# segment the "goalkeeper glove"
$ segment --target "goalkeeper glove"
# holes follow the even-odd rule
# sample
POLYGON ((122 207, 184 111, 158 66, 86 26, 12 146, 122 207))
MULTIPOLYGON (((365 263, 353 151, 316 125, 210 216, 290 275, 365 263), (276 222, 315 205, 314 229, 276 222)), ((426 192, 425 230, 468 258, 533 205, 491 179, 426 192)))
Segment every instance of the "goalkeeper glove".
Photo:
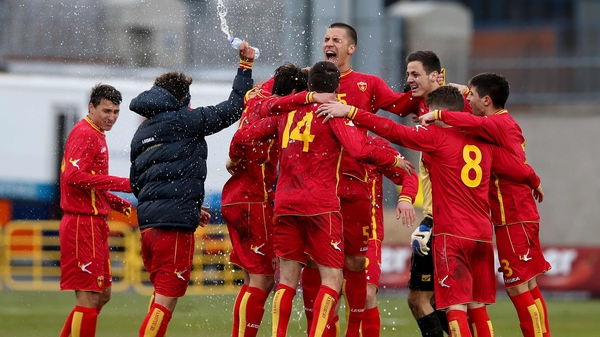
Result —
POLYGON ((419 227, 413 232, 411 236, 411 240, 413 252, 421 256, 428 255, 428 251, 431 249, 427 245, 431 235, 431 229, 433 222, 431 218, 427 217, 421 222, 419 227))

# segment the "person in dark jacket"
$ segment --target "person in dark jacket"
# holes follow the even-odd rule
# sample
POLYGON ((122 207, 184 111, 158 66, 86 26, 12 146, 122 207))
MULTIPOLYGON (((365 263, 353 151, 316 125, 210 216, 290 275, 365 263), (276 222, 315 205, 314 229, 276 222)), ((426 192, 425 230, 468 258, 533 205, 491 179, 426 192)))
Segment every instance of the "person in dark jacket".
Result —
POLYGON ((205 137, 220 131, 237 121, 242 114, 244 94, 252 88, 251 68, 256 52, 244 41, 239 51, 240 67, 233 83, 233 88, 228 100, 213 106, 194 108, 189 107, 191 78, 182 73, 168 72, 157 77, 153 87, 139 95, 131 101, 130 110, 148 119, 139 126, 132 140, 130 157, 131 163, 130 180, 133 193, 138 199, 138 219, 142 240, 142 257, 154 288, 154 294, 149 311, 140 328, 139 336, 164 336, 178 299, 185 294, 189 283, 195 244, 194 233, 198 226, 207 224, 211 217, 201 206, 204 200, 204 184, 207 174, 206 162, 208 153, 205 137))

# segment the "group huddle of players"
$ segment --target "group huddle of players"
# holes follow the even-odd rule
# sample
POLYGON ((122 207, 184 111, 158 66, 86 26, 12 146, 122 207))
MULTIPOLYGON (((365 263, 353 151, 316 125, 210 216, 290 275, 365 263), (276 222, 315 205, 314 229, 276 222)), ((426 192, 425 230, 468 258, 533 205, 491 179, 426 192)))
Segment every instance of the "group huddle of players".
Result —
POLYGON ((353 28, 343 23, 334 23, 328 28, 323 41, 325 59, 304 70, 289 62, 276 69, 273 79, 247 93, 239 128, 232 140, 227 168, 232 175, 222 190, 222 213, 227 224, 233 246, 230 261, 245 270, 245 280, 234 305, 233 336, 256 336, 265 310, 264 305, 278 275, 272 310, 272 336, 285 336, 297 287, 301 285, 308 336, 335 336, 340 331, 337 307, 340 294, 346 299, 347 319, 346 336, 379 336, 381 323, 376 298, 379 280, 383 234, 382 193, 382 175, 402 187, 396 212, 404 225, 411 226, 415 220, 414 202, 420 177, 424 193, 424 219, 411 236, 413 251, 408 303, 424 336, 443 336, 444 330, 452 336, 494 336, 486 305, 495 303, 494 248, 492 242, 494 233, 507 291, 516 308, 523 336, 550 336, 545 304, 534 278, 550 268, 542 254, 539 238, 539 218, 535 202, 544 199, 539 178, 525 160, 524 141, 520 128, 504 107, 509 93, 508 83, 501 75, 486 73, 473 77, 468 85, 446 84, 439 58, 433 51, 416 51, 407 57, 407 92, 396 93, 379 77, 353 71, 349 61, 357 46, 357 35, 353 28), (418 175, 389 142, 422 152, 418 175), (408 127, 374 114, 381 109, 403 116, 419 117, 419 125, 408 127))

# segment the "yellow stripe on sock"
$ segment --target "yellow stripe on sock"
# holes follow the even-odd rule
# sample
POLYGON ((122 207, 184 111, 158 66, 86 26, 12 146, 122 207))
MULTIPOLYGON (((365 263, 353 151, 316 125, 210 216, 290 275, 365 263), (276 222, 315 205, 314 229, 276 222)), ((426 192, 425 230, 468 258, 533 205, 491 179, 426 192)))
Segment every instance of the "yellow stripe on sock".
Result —
POLYGON ((245 334, 245 328, 247 324, 246 318, 246 314, 247 304, 248 300, 251 295, 247 290, 244 294, 242 299, 240 303, 239 312, 239 321, 238 332, 238 336, 243 337, 245 334))
POLYGON ((491 320, 488 320, 487 323, 490 333, 490 336, 494 336, 493 328, 491 320))
MULTIPOLYGON (((458 321, 454 320, 449 322, 448 321, 450 334, 453 337, 462 337, 458 321)), ((475 332, 475 329, 474 330, 475 332)))
POLYGON ((335 304, 335 298, 328 294, 326 294, 319 305, 319 309, 316 317, 317 319, 316 324, 315 337, 319 337, 323 335, 328 323, 331 309, 335 304))
POLYGON ((83 312, 78 311, 74 311, 73 317, 71 325, 71 336, 75 337, 79 337, 81 332, 81 327, 83 316, 83 312))
POLYGON ((152 337, 157 336, 158 332, 160 328, 165 315, 165 313, 161 310, 157 308, 154 308, 151 313, 151 316, 144 331, 144 336, 147 337, 152 337))
POLYGON ((284 289, 278 289, 274 295, 273 299, 272 320, 272 336, 277 336, 277 332, 279 327, 279 322, 281 306, 281 301, 283 297, 283 295, 286 290, 284 289))
POLYGON ((532 321, 532 325, 534 329, 535 337, 541 337, 544 335, 543 334, 542 330, 544 326, 541 321, 541 314, 538 310, 537 306, 535 304, 527 307, 530 316, 532 321))
POLYGON ((545 324, 547 317, 546 319, 545 314, 541 300, 539 298, 535 298, 534 301, 538 311, 541 325, 542 333, 547 333, 546 326, 546 324, 545 324))

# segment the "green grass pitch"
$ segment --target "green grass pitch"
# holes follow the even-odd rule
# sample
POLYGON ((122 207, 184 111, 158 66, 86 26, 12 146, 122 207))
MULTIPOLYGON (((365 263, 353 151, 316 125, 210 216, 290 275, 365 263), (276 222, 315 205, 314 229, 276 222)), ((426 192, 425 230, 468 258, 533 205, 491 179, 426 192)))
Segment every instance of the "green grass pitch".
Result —
MULTIPOLYGON (((0 294, 0 337, 58 336, 65 319, 73 307, 75 300, 73 292, 14 292, 4 289, 0 294)), ((214 296, 187 296, 180 299, 169 327, 168 337, 193 336, 224 337, 231 335, 231 310, 235 295, 216 295, 214 296)), ((599 334, 600 323, 597 316, 600 311, 600 300, 547 300, 552 336, 595 336, 599 334)), ((137 336, 140 324, 147 310, 148 298, 132 292, 126 293, 114 293, 112 299, 99 316, 96 337, 118 336, 137 336)), ((379 295, 379 305, 382 318, 382 336, 420 337, 418 328, 408 309, 405 296, 394 294, 379 295)), ((521 336, 516 314, 510 301, 504 296, 500 296, 496 304, 487 308, 497 337, 521 336)), ((304 329, 304 317, 301 313, 300 298, 296 297, 294 313, 288 329, 288 336, 306 336, 304 329)), ((258 336, 270 336, 271 322, 270 310, 271 302, 267 301, 264 318, 258 336)))

